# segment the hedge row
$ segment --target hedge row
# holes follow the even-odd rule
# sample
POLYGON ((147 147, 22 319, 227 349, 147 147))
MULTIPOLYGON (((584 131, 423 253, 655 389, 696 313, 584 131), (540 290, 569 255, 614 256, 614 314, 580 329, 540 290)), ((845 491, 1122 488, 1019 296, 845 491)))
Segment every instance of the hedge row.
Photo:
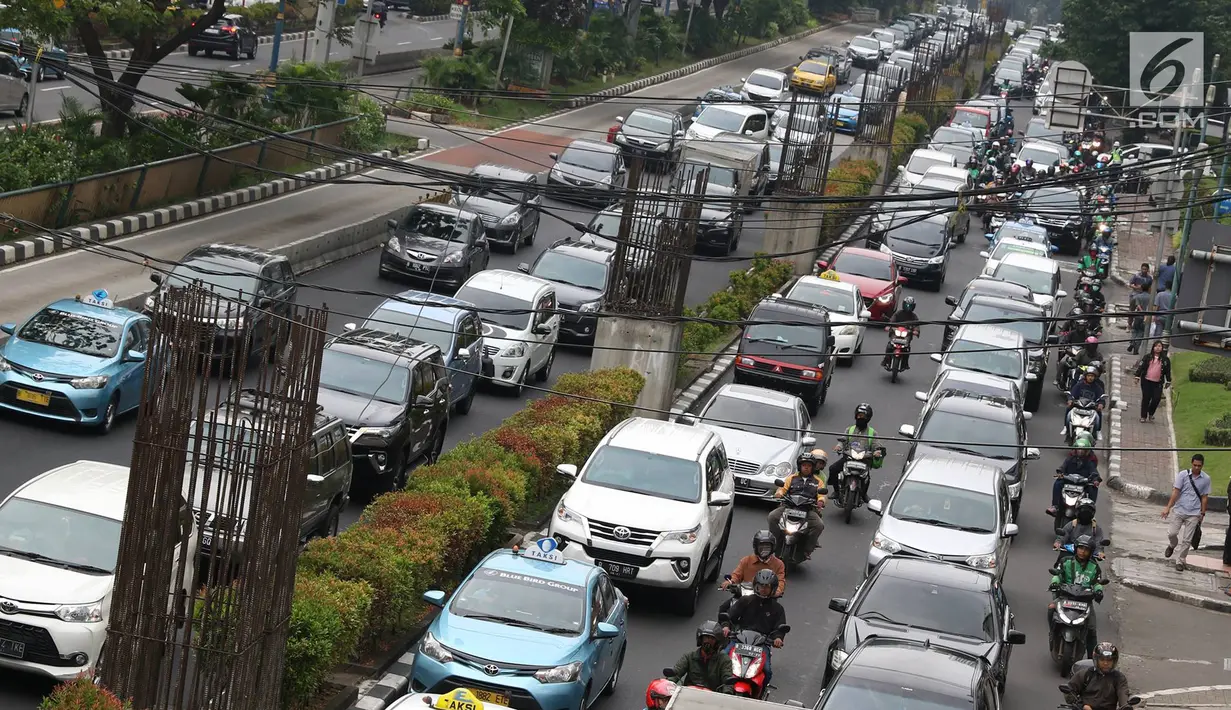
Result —
POLYGON ((1203 435, 1203 441, 1208 445, 1220 447, 1227 447, 1231 446, 1231 413, 1227 413, 1211 422, 1205 429, 1203 435))
POLYGON ((930 127, 928 119, 918 113, 906 112, 897 116, 892 127, 891 140, 892 149, 889 164, 891 170, 895 170, 897 165, 903 165, 905 160, 930 133, 930 127))
POLYGON ((1193 364, 1189 372, 1189 381, 1215 383, 1231 386, 1231 358, 1220 356, 1212 356, 1202 359, 1193 364))
MULTIPOLYGON (((730 272, 728 288, 710 295, 706 301, 695 309, 685 308, 684 316, 702 316, 718 320, 741 321, 746 319, 761 300, 777 291, 794 273, 793 262, 785 260, 772 260, 759 255, 753 259, 750 270, 736 270, 730 272)), ((680 349, 687 353, 708 353, 729 330, 716 324, 691 321, 684 325, 680 349)))

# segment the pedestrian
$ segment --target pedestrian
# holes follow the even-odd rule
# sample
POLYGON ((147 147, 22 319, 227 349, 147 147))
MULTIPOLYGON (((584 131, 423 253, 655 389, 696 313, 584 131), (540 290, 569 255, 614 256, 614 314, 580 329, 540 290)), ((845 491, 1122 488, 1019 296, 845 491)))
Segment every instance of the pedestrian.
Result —
MULTIPOLYGON (((1225 537, 1223 551, 1223 562, 1224 566, 1231 566, 1231 525, 1229 523, 1225 537)), ((1231 500, 1231 481, 1229 481, 1227 491, 1228 500, 1231 500)), ((1225 591, 1228 596, 1231 596, 1231 585, 1225 591)), ((1231 506, 1229 506, 1227 512, 1231 517, 1231 506)))
POLYGON ((1150 267, 1148 263, 1142 263, 1139 272, 1133 275, 1129 283, 1130 287, 1136 285, 1142 290, 1148 292, 1153 282, 1153 278, 1150 273, 1150 267))
MULTIPOLYGON (((1153 310, 1157 313, 1164 313, 1171 310, 1172 302, 1172 296, 1169 285, 1160 284, 1160 288, 1155 295, 1153 303, 1153 310)), ((1162 338, 1166 319, 1166 315, 1155 315, 1153 318, 1153 325, 1151 331, 1151 338, 1162 338)))
POLYGON ((1145 339, 1147 326, 1147 318, 1145 314, 1149 309, 1150 303, 1150 297, 1147 289, 1143 289, 1138 285, 1129 285, 1132 292, 1129 301, 1130 315, 1129 322, 1132 338, 1128 346, 1127 351, 1132 354, 1139 355, 1142 343, 1145 339))
POLYGON ((1172 255, 1167 258, 1165 264, 1158 269, 1157 274, 1160 289, 1166 288, 1168 291, 1172 287, 1176 269, 1176 257, 1172 255))
POLYGON ((1171 362, 1166 352, 1166 345, 1161 341, 1156 341, 1152 344, 1150 352, 1143 357, 1136 367, 1135 376, 1141 387, 1142 397, 1140 412, 1140 422, 1152 421, 1163 394, 1163 389, 1171 384, 1171 362))
POLYGON ((1191 541, 1206 512, 1211 485, 1211 478, 1201 470, 1205 460, 1201 453, 1193 454, 1190 464, 1190 469, 1180 471, 1176 474, 1170 498, 1161 515, 1164 520, 1170 519, 1168 530, 1168 544, 1164 554, 1167 559, 1178 552, 1174 566, 1178 572, 1184 570, 1191 541))

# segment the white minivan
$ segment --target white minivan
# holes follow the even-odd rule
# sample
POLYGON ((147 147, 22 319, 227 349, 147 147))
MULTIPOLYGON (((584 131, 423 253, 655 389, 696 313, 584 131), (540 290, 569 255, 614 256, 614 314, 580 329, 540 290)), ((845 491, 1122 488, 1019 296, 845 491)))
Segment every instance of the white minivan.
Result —
POLYGON ((920 182, 929 169, 936 167, 957 167, 955 158, 951 153, 924 148, 914 150, 905 164, 897 167, 904 188, 912 187, 920 182))
POLYGON ((536 277, 508 270, 485 270, 471 276, 456 293, 454 297, 473 304, 482 321, 484 369, 494 384, 512 388, 514 395, 520 395, 527 378, 532 374, 538 382, 546 382, 550 374, 559 333, 560 317, 557 307, 556 289, 553 283, 536 277))

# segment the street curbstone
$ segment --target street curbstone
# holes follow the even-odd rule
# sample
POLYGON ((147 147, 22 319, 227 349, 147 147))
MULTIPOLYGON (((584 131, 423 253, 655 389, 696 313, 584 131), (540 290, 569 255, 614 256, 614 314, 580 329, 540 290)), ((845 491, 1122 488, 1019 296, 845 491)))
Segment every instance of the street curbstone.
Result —
POLYGON ((1225 613, 1231 613, 1231 601, 1224 601, 1172 589, 1151 583, 1129 578, 1120 578, 1120 583, 1126 587, 1153 596, 1213 611, 1225 613))
POLYGON ((414 659, 416 654, 412 651, 404 654, 385 672, 377 682, 362 692, 348 710, 382 710, 409 690, 410 680, 413 670, 414 659))

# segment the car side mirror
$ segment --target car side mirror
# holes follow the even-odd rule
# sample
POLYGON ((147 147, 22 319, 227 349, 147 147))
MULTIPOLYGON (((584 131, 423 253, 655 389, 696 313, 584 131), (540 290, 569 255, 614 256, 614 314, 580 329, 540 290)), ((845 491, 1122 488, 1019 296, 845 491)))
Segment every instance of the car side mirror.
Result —
POLYGON ((878 516, 882 516, 884 511, 883 502, 878 499, 873 499, 869 501, 867 506, 870 511, 878 516))
POLYGON ((1023 415, 1023 419, 1026 421, 1030 421, 1033 417, 1033 413, 1026 411, 1022 413, 1023 415))
POLYGON ((677 423, 684 425, 691 426, 696 424, 697 420, 695 416, 690 414, 682 414, 677 418, 677 423))
POLYGON ((573 464, 557 464, 556 471, 557 475, 571 479, 576 479, 578 474, 577 466, 573 464))
POLYGON ((844 613, 847 611, 849 604, 849 599, 845 598, 831 598, 828 603, 828 608, 833 611, 844 613))
POLYGON ((398 225, 397 220, 393 219, 389 219, 386 223, 389 230, 396 230, 398 225))
POLYGON ((1037 460, 1040 458, 1041 454, 1040 450, 1035 447, 1028 447, 1026 450, 1026 460, 1037 460))
POLYGON ((532 331, 534 335, 541 335, 545 336, 551 334, 551 328, 546 324, 539 324, 534 327, 532 331))
POLYGON ((934 353, 930 355, 930 359, 934 362, 940 363, 944 359, 940 353, 934 353))
POLYGON ((1025 374, 1025 380, 1031 382, 1036 381, 1038 378, 1037 373, 1030 372, 1025 374))
POLYGON ((1026 641, 1026 637, 1025 633, 1017 630, 1010 630, 1006 635, 1006 643, 1013 645, 1023 645, 1026 641))
POLYGON ((897 171, 902 172, 906 171, 905 170, 905 166, 903 165, 899 165, 897 166, 896 167, 897 171))
POLYGON ((956 296, 951 295, 945 296, 944 300, 945 304, 955 308, 958 304, 956 296))
POLYGON ((152 282, 157 285, 162 285, 163 281, 163 276, 159 273, 155 272, 151 273, 149 277, 152 282))
POLYGON ((621 116, 617 116, 615 120, 617 123, 622 124, 624 123, 625 117, 621 116))
POLYGON ((872 314, 870 310, 865 309, 860 311, 859 316, 861 320, 869 320, 872 318, 872 314))
POLYGON ((747 79, 747 77, 741 77, 740 79, 740 83, 746 83, 747 79))
POLYGON ((754 132, 750 129, 744 131, 744 135, 747 136, 752 136, 754 132))
POLYGON ((908 279, 904 276, 898 276, 896 280, 898 284, 903 284, 907 283, 908 279))
POLYGON ((0 325, 0 332, 11 335, 15 333, 16 327, 16 323, 5 323, 0 325))
POLYGON ((357 329, 357 324, 353 323, 346 323, 343 327, 344 330, 349 331, 353 331, 357 329))
POLYGON ((927 393, 923 391, 915 391, 914 396, 917 401, 923 402, 927 402, 927 393))
POLYGON ((518 271, 528 274, 530 273, 530 264, 525 262, 520 262, 517 267, 518 271))
POLYGON ((816 444, 816 437, 809 435, 805 435, 801 440, 801 445, 806 448, 810 447, 814 447, 816 444))
POLYGON ((126 354, 124 358, 126 362, 131 362, 138 363, 146 361, 146 354, 135 350, 129 350, 126 354))
POLYGON ((732 502, 732 495, 721 491, 715 491, 710 494, 709 499, 709 505, 712 507, 724 507, 729 506, 732 502))
POLYGON ((1063 290, 1058 290, 1055 295, 1055 299, 1061 299, 1067 297, 1068 293, 1063 290))
POLYGON ((1049 334, 1046 339, 1047 344, 1052 345, 1058 344, 1060 339, 1058 334, 1049 334))
POLYGON ((428 395, 420 395, 415 398, 414 404, 418 407, 431 407, 435 402, 434 398, 428 395))
POLYGON ((619 629, 614 625, 604 622, 598 622, 594 638, 599 639, 606 639, 617 638, 619 635, 619 629))
POLYGON ((465 347, 457 349, 456 357, 457 359, 464 360, 469 359, 471 355, 470 349, 465 347))
POLYGON ((316 474, 308 474, 306 477, 307 482, 316 484, 324 481, 326 479, 324 477, 316 474))
POLYGON ((1011 523, 1005 525, 1002 531, 1002 537, 1007 538, 1015 537, 1019 531, 1018 525, 1011 523))
POLYGON ((985 259, 990 258, 990 253, 987 251, 980 251, 979 254, 980 257, 985 259))
POLYGON ((559 154, 555 152, 551 152, 550 154, 549 152, 549 157, 554 161, 558 161, 559 159, 559 154))
POLYGON ((437 607, 443 608, 446 598, 445 592, 438 590, 431 590, 424 592, 422 597, 425 602, 437 607))
POLYGON ((901 436, 909 438, 914 438, 916 431, 913 425, 904 424, 900 426, 898 431, 901 436))

